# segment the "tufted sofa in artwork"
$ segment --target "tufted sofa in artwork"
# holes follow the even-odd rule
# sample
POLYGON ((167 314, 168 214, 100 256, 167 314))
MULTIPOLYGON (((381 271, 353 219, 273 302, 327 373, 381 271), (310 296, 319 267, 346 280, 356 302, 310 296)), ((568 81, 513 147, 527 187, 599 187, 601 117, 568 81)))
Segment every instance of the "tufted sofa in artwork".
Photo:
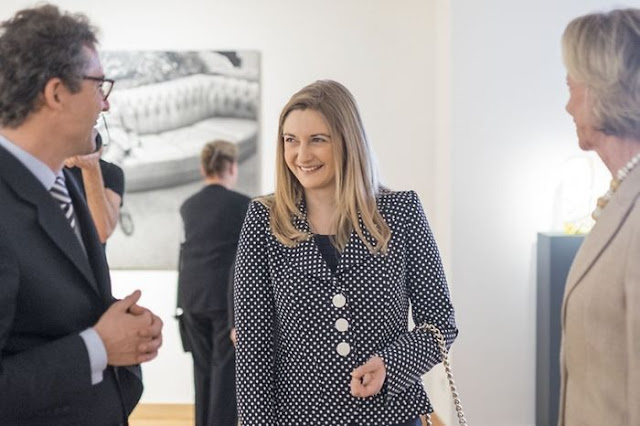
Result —
POLYGON ((124 170, 127 183, 127 191, 141 191, 178 185, 199 179, 199 158, 201 149, 206 142, 216 139, 224 139, 238 144, 240 162, 257 151, 258 129, 259 86, 257 81, 221 75, 197 74, 132 88, 115 89, 109 99, 111 107, 108 119, 111 144, 104 158, 120 165, 124 170))

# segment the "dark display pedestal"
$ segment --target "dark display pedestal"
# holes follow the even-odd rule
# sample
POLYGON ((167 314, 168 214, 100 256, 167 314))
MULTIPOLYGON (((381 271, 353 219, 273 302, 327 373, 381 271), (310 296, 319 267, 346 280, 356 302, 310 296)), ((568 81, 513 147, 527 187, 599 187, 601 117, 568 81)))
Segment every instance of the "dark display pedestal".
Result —
POLYGON ((537 284, 536 349, 536 426, 551 426, 557 424, 560 386, 559 358, 561 335, 561 310, 566 278, 576 253, 585 237, 548 233, 539 233, 537 244, 537 284))

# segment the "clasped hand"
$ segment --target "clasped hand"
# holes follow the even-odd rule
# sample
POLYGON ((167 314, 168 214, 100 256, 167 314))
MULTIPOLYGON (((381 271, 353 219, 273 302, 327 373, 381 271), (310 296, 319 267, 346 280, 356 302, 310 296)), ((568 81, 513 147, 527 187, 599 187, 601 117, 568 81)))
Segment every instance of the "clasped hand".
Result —
POLYGON ((378 394, 381 390, 386 378, 386 368, 382 359, 378 356, 374 356, 361 366, 352 371, 351 376, 351 381, 350 385, 351 389, 351 394, 356 397, 368 397, 378 394))
POLYGON ((94 327, 105 347, 107 354, 107 364, 114 366, 132 365, 149 361, 155 358, 162 343, 162 331, 163 323, 160 318, 147 309, 137 305, 141 292, 137 290, 121 300, 114 302, 102 316, 94 327))

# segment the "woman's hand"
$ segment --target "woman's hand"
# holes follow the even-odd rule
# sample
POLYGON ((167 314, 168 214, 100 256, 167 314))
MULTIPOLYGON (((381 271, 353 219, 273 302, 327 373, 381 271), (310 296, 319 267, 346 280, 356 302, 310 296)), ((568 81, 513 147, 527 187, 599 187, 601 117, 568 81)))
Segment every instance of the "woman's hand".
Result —
POLYGON ((361 366, 352 371, 351 375, 352 377, 350 385, 351 389, 351 394, 356 397, 367 397, 375 395, 379 393, 383 385, 386 378, 386 368, 382 359, 378 356, 374 356, 361 366))

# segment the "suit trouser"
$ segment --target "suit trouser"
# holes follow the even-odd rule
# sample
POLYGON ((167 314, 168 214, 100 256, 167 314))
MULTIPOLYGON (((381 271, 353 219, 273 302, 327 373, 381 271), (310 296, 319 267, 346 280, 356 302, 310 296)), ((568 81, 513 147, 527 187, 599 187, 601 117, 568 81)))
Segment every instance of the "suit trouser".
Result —
POLYGON ((227 310, 218 310, 213 312, 203 313, 196 313, 184 312, 183 317, 186 333, 190 343, 194 366, 196 426, 235 426, 237 422, 237 416, 235 382, 235 351, 231 341, 227 310))

